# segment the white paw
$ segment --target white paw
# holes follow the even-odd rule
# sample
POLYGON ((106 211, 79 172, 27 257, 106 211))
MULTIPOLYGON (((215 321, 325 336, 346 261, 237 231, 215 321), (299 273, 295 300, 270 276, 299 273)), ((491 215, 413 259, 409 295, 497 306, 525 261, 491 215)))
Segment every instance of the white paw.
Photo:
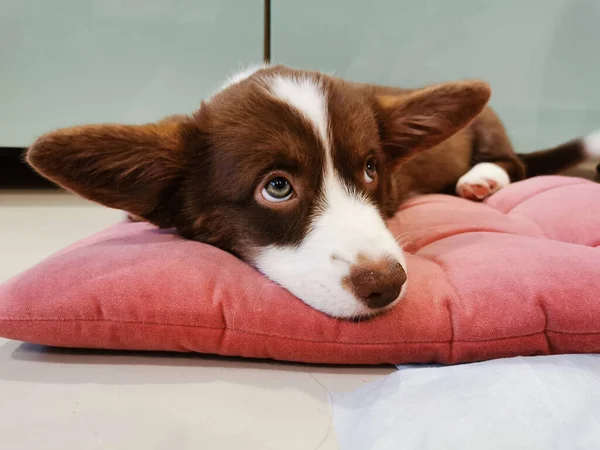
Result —
POLYGON ((508 173, 504 169, 497 165, 492 163, 478 163, 458 180, 456 187, 456 193, 460 196, 464 198, 477 201, 482 200, 511 183, 508 173))
POLYGON ((596 158, 600 156, 600 130, 588 134, 584 139, 584 147, 586 152, 589 157, 594 157, 596 158))

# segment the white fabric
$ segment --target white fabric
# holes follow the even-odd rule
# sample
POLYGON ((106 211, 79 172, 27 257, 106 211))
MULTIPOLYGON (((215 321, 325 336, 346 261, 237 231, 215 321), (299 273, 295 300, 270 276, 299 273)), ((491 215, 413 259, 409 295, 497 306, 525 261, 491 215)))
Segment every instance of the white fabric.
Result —
POLYGON ((509 450, 600 449, 600 355, 558 355, 556 356, 521 357, 455 366, 400 366, 399 371, 377 382, 366 385, 355 392, 333 395, 335 428, 341 450, 396 449, 509 450))

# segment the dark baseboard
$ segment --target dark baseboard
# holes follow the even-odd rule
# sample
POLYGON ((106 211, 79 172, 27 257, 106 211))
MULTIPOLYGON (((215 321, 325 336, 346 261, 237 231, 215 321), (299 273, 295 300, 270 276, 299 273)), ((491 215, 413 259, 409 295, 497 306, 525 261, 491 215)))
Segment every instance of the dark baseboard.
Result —
POLYGON ((24 161, 23 155, 24 149, 11 147, 0 147, 0 189, 58 189, 55 185, 39 175, 28 166, 24 161))
MULTIPOLYGON (((30 166, 25 163, 23 155, 25 148, 4 147, 0 147, 0 189, 59 189, 56 185, 37 174, 30 166)), ((600 182, 600 165, 595 161, 587 161, 563 172, 563 175, 579 177, 588 179, 600 182)))

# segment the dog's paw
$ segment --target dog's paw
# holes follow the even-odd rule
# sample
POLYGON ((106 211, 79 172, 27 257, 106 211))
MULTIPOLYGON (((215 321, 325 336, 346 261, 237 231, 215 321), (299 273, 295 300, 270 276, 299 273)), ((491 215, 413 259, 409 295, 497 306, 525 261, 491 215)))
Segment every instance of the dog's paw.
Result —
POLYGON ((480 163, 476 165, 458 180, 456 187, 456 193, 460 196, 469 200, 480 201, 504 187, 510 184, 510 179, 506 171, 498 165, 491 163, 480 163))

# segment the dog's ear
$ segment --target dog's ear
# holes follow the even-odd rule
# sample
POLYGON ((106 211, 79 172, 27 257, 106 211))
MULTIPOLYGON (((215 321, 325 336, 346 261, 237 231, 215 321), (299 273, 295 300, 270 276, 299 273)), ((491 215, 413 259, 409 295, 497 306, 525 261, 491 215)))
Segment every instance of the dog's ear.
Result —
POLYGON ((157 123, 144 125, 91 125, 60 129, 42 136, 27 151, 26 160, 37 171, 54 182, 88 199, 109 207, 124 210, 164 227, 172 226, 173 214, 168 210, 176 206, 171 204, 178 187, 179 179, 186 166, 185 160, 183 119, 169 119, 157 123))
POLYGON ((416 152, 430 148, 442 142, 466 126, 483 110, 491 95, 490 87, 486 83, 478 81, 465 81, 446 83, 412 91, 401 95, 376 95, 376 107, 384 147, 392 157, 408 157, 416 152))

